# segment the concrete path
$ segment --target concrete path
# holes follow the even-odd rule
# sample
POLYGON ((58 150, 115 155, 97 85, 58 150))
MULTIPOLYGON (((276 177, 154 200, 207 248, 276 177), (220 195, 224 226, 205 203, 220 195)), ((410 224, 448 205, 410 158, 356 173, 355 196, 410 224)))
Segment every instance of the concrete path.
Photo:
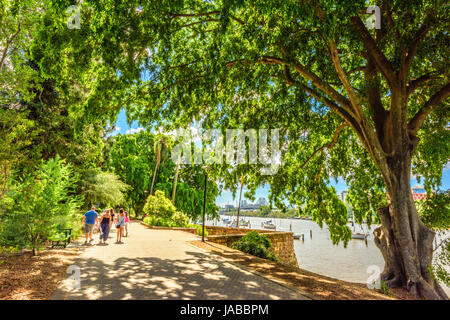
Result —
POLYGON ((199 239, 199 237, 186 232, 149 229, 135 222, 130 224, 129 236, 122 239, 123 244, 115 244, 116 234, 113 228, 107 245, 98 245, 98 235, 94 238, 93 245, 84 249, 73 264, 79 267, 80 277, 80 288, 73 288, 72 278, 76 275, 76 272, 61 283, 52 297, 53 300, 70 299, 105 299, 116 300, 125 299, 142 300, 165 299, 228 299, 235 300, 246 299, 250 300, 259 299, 294 299, 299 300, 308 299, 297 291, 278 284, 265 278, 247 271, 209 252, 193 246, 186 242, 199 239))

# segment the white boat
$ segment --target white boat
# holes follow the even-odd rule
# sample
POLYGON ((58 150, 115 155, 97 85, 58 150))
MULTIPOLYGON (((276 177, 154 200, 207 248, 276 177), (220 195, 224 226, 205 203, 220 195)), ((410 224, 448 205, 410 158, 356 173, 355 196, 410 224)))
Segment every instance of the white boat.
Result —
POLYGON ((365 240, 368 236, 370 234, 366 233, 352 233, 352 239, 360 239, 365 240))
POLYGON ((266 229, 276 229, 276 225, 272 223, 272 220, 270 220, 262 223, 262 227, 266 229))
POLYGON ((250 225, 250 221, 248 221, 240 220, 239 225, 245 227, 249 227, 250 225))

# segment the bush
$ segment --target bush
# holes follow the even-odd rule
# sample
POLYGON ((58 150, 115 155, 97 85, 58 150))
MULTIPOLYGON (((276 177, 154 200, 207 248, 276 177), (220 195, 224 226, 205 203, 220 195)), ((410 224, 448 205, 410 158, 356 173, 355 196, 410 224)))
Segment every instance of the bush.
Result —
POLYGON ((143 219, 144 222, 152 226, 173 227, 190 227, 189 221, 189 217, 185 214, 181 212, 176 210, 176 208, 168 198, 166 198, 163 192, 158 190, 153 197, 153 195, 149 196, 143 209, 144 213, 149 215, 143 219))
POLYGON ((13 247, 18 249, 31 248, 34 255, 38 249, 57 232, 57 226, 67 227, 75 225, 78 219, 77 214, 81 199, 71 195, 76 181, 71 169, 60 157, 46 161, 42 161, 36 172, 27 175, 11 183, 10 190, 3 199, 0 220, 0 245, 4 247, 13 247))
POLYGON ((165 197, 164 192, 157 190, 154 195, 150 195, 147 199, 143 209, 144 214, 148 214, 150 216, 165 218, 170 218, 176 213, 177 209, 169 199, 165 197))
POLYGON ((252 231, 247 233, 248 234, 232 245, 233 248, 250 254, 261 258, 268 259, 274 261, 278 261, 276 255, 270 252, 271 244, 270 240, 268 239, 266 235, 260 234, 256 231, 252 231))

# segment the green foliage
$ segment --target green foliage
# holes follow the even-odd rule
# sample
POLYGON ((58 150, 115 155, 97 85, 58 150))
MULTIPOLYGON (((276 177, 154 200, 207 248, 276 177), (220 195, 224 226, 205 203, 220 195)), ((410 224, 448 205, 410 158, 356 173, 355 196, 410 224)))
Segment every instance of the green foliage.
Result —
POLYGON ((274 261, 279 261, 275 254, 268 250, 271 248, 271 243, 267 236, 259 233, 256 231, 252 231, 247 233, 247 235, 243 237, 238 241, 234 242, 232 246, 233 248, 250 254, 255 256, 274 261))
POLYGON ((393 292, 391 290, 383 280, 380 280, 380 291, 384 294, 389 296, 393 296, 393 292))
MULTIPOLYGON (((202 225, 192 224, 187 227, 192 228, 196 228, 197 230, 197 234, 202 237, 203 231, 202 225)), ((208 232, 205 227, 205 237, 209 236, 208 235, 208 232)))
POLYGON ((37 33, 43 24, 44 9, 50 2, 45 0, 41 1, 26 0, 22 1, 6 0, 0 0, 0 23, 1 27, 0 44, 0 106, 14 104, 17 98, 17 93, 20 93, 22 99, 29 101, 33 95, 30 89, 40 87, 39 83, 36 79, 37 73, 30 64, 25 63, 31 56, 29 49, 37 33))
POLYGON ((0 244, 6 247, 12 246, 22 248, 30 248, 34 251, 42 246, 55 232, 57 226, 67 226, 77 220, 78 208, 81 202, 80 197, 70 196, 76 182, 71 168, 58 157, 47 161, 42 161, 41 164, 33 174, 29 174, 13 182, 10 190, 6 195, 2 203, 0 214, 1 223, 0 244))
POLYGON ((33 130, 34 125, 33 121, 28 120, 23 112, 0 108, 0 187, 0 200, 7 190, 7 182, 11 174, 11 170, 16 166, 21 164, 24 158, 26 162, 26 153, 24 154, 23 150, 32 144, 31 138, 36 134, 36 130, 33 130))
MULTIPOLYGON (((114 136, 109 142, 110 148, 108 156, 109 161, 108 168, 112 169, 123 181, 133 187, 127 193, 126 197, 133 205, 137 212, 141 211, 145 203, 146 197, 150 190, 156 163, 156 156, 155 149, 160 145, 153 141, 159 141, 163 136, 156 137, 146 130, 133 134, 114 136)), ((203 212, 203 192, 204 174, 200 166, 180 167, 175 200, 176 209, 186 214, 193 220, 197 219, 203 212)), ((172 197, 173 183, 175 175, 175 165, 170 158, 171 137, 165 137, 165 143, 161 153, 161 163, 155 177, 155 190, 163 191, 168 199, 172 197)), ((216 182, 210 179, 207 192, 207 212, 210 217, 217 217, 218 209, 215 203, 215 199, 219 192, 216 182)))
POLYGON ((190 221, 189 217, 185 214, 177 210, 176 208, 169 199, 165 197, 164 192, 157 190, 154 195, 150 195, 147 199, 146 203, 143 209, 144 214, 148 214, 148 216, 143 220, 150 225, 156 226, 177 227, 186 227, 190 226, 189 221, 190 221))
POLYGON ((86 207, 99 204, 101 206, 109 207, 122 206, 126 204, 126 200, 124 195, 131 187, 121 181, 118 176, 113 173, 103 172, 98 168, 93 169, 89 169, 83 172, 80 182, 80 191, 86 201, 84 203, 86 207))
POLYGON ((268 216, 271 212, 272 210, 270 206, 266 205, 265 206, 261 206, 259 209, 260 212, 260 216, 268 216))
MULTIPOLYGON (((178 209, 185 213, 193 220, 197 220, 203 213, 204 187, 204 172, 199 165, 193 166, 187 165, 179 169, 179 175, 176 192, 175 205, 178 209)), ((218 208, 214 201, 219 194, 219 190, 216 181, 210 178, 207 182, 207 191, 206 212, 208 217, 214 218, 218 217, 218 208)), ((173 188, 173 174, 167 182, 157 184, 157 189, 164 191, 167 197, 171 197, 173 188)), ((171 171, 174 172, 175 168, 171 171)))
MULTIPOLYGON (((120 134, 111 138, 108 142, 109 149, 104 150, 108 161, 106 169, 111 170, 120 177, 123 182, 133 187, 127 191, 126 198, 135 210, 136 212, 140 213, 145 203, 146 198, 150 189, 155 160, 155 155, 153 151, 154 135, 146 131, 142 131, 138 133, 125 135, 120 134)), ((163 167, 161 171, 165 172, 163 167)))
POLYGON ((176 213, 176 208, 168 198, 166 198, 163 192, 159 190, 157 190, 154 195, 150 195, 147 199, 146 203, 143 209, 143 213, 153 216, 165 218, 170 218, 176 213))
POLYGON ((450 266, 450 239, 447 239, 441 241, 439 250, 434 258, 435 259, 432 265, 429 269, 431 275, 438 281, 446 285, 446 286, 450 286, 450 273, 448 270, 450 266))
POLYGON ((434 193, 428 193, 427 200, 421 200, 416 202, 417 209, 420 217, 423 223, 432 228, 436 230, 445 230, 450 228, 450 189, 444 192, 434 193))
POLYGON ((433 262, 429 269, 430 272, 434 278, 448 286, 450 286, 450 272, 448 271, 450 267, 450 238, 447 237, 450 226, 450 190, 446 190, 445 192, 434 193, 428 194, 427 199, 418 201, 417 208, 420 216, 423 223, 432 228, 436 233, 436 237, 440 238, 439 242, 436 241, 435 253, 433 258, 433 262))

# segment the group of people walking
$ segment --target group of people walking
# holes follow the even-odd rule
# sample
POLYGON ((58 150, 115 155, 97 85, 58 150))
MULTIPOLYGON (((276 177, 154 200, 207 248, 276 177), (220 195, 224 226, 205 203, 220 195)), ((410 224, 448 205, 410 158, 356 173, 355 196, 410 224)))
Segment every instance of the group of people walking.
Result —
POLYGON ((106 244, 111 229, 114 225, 117 232, 117 236, 116 243, 122 243, 122 236, 128 236, 128 226, 130 221, 129 216, 127 211, 120 209, 118 214, 115 214, 114 208, 104 210, 100 217, 100 219, 95 207, 92 207, 91 210, 85 213, 83 219, 86 240, 85 241, 85 245, 93 241, 94 228, 98 228, 100 235, 100 244, 106 244))

